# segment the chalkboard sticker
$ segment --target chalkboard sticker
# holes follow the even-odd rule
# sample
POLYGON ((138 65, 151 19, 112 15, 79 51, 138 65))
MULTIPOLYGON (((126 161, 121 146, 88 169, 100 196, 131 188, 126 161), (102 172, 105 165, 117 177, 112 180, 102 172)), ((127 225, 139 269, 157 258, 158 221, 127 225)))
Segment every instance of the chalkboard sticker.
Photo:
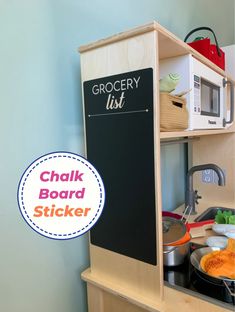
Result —
POLYGON ((102 215, 97 223, 91 230, 91 243, 107 249, 151 264, 156 265, 156 231, 155 198, 154 157, 153 112, 153 68, 144 69, 97 79, 84 82, 84 91, 86 134, 87 155, 88 159, 98 170, 103 180, 106 191, 106 200, 102 215))

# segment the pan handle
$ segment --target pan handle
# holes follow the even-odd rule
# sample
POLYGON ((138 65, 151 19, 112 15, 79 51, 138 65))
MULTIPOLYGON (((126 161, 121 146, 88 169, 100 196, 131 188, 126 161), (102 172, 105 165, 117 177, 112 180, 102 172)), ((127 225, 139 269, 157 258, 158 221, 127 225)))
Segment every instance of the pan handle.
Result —
POLYGON ((229 286, 226 282, 227 281, 223 280, 224 285, 226 286, 227 290, 231 296, 235 297, 235 292, 232 292, 229 286))
POLYGON ((175 247, 170 250, 163 250, 163 254, 168 254, 175 250, 177 247, 175 247))

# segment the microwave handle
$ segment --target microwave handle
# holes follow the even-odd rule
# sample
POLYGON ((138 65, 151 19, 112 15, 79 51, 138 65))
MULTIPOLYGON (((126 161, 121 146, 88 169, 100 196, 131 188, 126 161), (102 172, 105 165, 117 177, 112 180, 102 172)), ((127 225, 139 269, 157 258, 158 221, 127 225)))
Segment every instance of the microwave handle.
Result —
POLYGON ((224 77, 223 82, 223 87, 226 87, 227 84, 230 84, 230 119, 228 120, 227 121, 225 117, 223 120, 223 127, 225 127, 227 123, 228 124, 232 123, 234 119, 234 83, 232 81, 228 80, 227 81, 224 77))

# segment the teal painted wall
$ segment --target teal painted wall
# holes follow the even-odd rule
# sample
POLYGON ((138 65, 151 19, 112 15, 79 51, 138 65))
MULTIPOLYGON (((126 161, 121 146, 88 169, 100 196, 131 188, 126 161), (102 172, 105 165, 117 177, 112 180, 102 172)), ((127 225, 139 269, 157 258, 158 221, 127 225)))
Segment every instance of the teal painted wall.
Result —
MULTIPOLYGON (((0 162, 0 229, 1 233, 0 240, 1 254, 0 267, 0 310, 6 312, 40 311, 57 312, 86 312, 85 286, 80 279, 80 272, 88 266, 88 241, 86 235, 70 241, 60 242, 47 239, 33 232, 22 219, 18 210, 16 198, 17 185, 23 171, 32 160, 45 153, 56 150, 68 150, 83 155, 84 149, 79 55, 76 50, 78 46, 155 19, 182 39, 191 28, 204 24, 212 27, 217 34, 221 45, 227 45, 234 42, 234 1, 205 0, 174 0, 125 0, 113 1, 101 0, 97 1, 65 0, 0 0, 0 134, 1 149, 0 162)), ((170 210, 183 200, 185 153, 183 146, 169 146, 162 149, 163 185, 169 184, 168 189, 163 186, 164 208, 170 210)))

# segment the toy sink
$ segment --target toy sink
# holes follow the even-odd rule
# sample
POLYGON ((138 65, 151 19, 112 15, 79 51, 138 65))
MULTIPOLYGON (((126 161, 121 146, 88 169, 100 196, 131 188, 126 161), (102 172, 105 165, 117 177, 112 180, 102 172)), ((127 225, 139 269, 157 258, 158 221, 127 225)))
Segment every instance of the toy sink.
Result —
POLYGON ((225 211, 232 211, 233 216, 235 213, 235 209, 233 208, 217 207, 211 207, 207 209, 200 215, 194 220, 195 222, 200 221, 204 221, 214 219, 216 214, 217 214, 218 210, 225 211))

